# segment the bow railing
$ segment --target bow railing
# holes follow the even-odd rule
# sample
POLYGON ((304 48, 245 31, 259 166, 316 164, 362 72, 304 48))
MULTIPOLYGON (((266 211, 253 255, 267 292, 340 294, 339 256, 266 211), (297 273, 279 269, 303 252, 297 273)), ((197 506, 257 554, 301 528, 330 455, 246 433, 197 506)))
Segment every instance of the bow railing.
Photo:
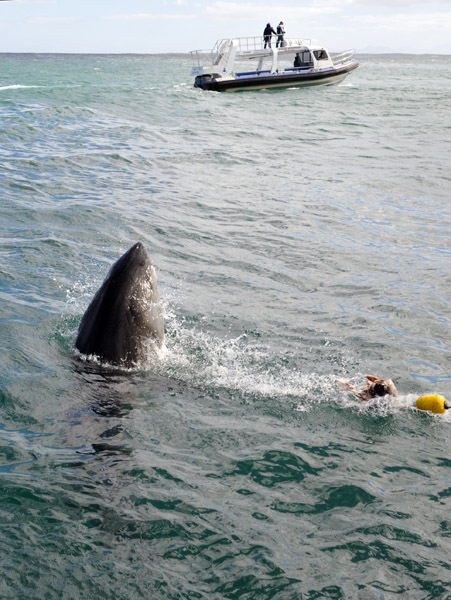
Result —
POLYGON ((355 49, 351 49, 340 53, 338 54, 330 54, 333 64, 336 66, 343 63, 347 62, 352 59, 355 53, 355 49))

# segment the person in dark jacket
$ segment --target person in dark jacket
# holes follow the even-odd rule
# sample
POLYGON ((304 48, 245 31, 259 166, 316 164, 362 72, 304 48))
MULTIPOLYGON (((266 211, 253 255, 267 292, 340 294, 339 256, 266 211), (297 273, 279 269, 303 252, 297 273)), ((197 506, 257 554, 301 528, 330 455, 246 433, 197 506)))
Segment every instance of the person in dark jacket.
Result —
POLYGON ((268 23, 265 28, 263 33, 264 43, 264 50, 267 46, 271 49, 271 38, 272 34, 276 35, 276 33, 269 23, 268 23))
POLYGON ((284 36, 285 33, 284 24, 282 20, 277 27, 277 34, 278 36, 276 44, 276 48, 280 46, 281 47, 283 46, 284 36))

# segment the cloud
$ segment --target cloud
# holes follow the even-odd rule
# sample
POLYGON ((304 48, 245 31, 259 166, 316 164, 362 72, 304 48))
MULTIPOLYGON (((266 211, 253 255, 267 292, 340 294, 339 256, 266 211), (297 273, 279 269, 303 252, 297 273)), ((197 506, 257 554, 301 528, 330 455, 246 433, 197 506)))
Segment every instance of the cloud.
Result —
POLYGON ((311 15, 334 14, 340 11, 338 5, 333 6, 333 2, 322 6, 313 6, 309 7, 303 6, 284 6, 276 5, 272 6, 248 3, 241 3, 216 1, 205 9, 204 14, 210 17, 235 19, 259 19, 266 22, 269 14, 284 14, 286 19, 301 19, 311 15))
POLYGON ((56 17, 37 17, 26 20, 28 24, 37 25, 58 24, 79 22, 83 20, 78 17, 60 17, 54 16, 56 17))
POLYGON ((432 0, 428 3, 423 0, 314 0, 314 6, 338 6, 342 8, 351 7, 366 7, 364 6, 373 7, 388 7, 392 8, 397 7, 415 7, 417 6, 421 8, 431 10, 431 5, 450 4, 450 0, 432 0))
POLYGON ((363 15, 350 18, 352 22, 368 29, 389 32, 413 33, 418 32, 418 44, 421 45, 421 34, 425 31, 451 31, 451 21, 449 12, 435 12, 437 13, 417 14, 412 14, 408 13, 402 14, 391 14, 390 16, 374 15, 363 15))
POLYGON ((14 0, 14 3, 19 4, 57 4, 57 0, 14 0))
POLYGON ((171 19, 175 20, 180 19, 190 19, 196 16, 188 14, 154 13, 135 13, 133 14, 123 14, 104 16, 103 19, 108 20, 131 20, 135 21, 144 20, 166 20, 171 19))

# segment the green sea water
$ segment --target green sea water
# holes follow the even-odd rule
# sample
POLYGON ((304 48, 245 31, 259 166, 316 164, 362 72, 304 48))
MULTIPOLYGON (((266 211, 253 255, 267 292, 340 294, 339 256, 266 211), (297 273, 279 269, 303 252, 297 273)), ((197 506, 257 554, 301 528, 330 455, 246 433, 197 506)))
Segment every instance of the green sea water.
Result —
POLYGON ((0 55, 0 347, 0 599, 185 599, 277 600, 296 599, 450 599, 451 504, 450 415, 434 416, 413 409, 417 395, 440 392, 451 400, 450 308, 451 56, 361 56, 360 67, 338 86, 223 94, 193 89, 189 58, 181 56, 0 55), (135 372, 108 371, 80 360, 73 346, 80 318, 114 261, 137 240, 143 241, 156 268, 165 308, 166 351, 160 359, 135 372), (400 394, 398 400, 362 403, 340 389, 337 377, 361 387, 367 373, 393 378, 400 394))

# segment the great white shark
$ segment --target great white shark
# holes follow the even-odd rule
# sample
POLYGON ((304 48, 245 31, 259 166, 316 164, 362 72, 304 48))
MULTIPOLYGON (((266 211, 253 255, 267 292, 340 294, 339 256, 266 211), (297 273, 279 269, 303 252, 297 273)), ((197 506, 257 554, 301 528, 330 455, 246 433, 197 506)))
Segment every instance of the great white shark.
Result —
POLYGON ((139 241, 127 251, 112 267, 107 277, 89 305, 81 320, 76 341, 76 348, 84 355, 93 355, 103 362, 125 368, 132 368, 144 363, 153 349, 162 347, 164 343, 164 318, 155 269, 143 244, 139 241))

